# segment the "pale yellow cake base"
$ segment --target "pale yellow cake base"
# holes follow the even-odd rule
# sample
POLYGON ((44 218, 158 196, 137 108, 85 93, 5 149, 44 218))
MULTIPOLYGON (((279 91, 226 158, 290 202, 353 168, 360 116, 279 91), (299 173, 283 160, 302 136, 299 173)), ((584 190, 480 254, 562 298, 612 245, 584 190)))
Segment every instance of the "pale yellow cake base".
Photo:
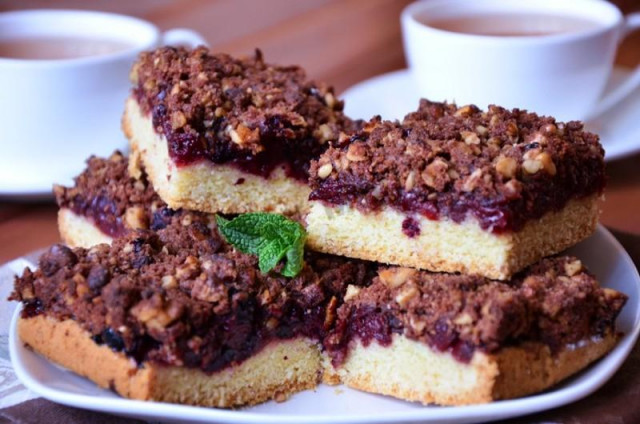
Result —
POLYGON ((402 232, 402 222, 408 215, 389 207, 384 208, 378 212, 363 213, 347 205, 331 207, 317 201, 311 202, 311 209, 306 218, 308 235, 307 246, 318 251, 379 262, 423 269, 439 272, 460 272, 466 274, 476 274, 495 279, 508 279, 513 274, 544 257, 557 253, 588 237, 595 231, 599 214, 598 199, 596 195, 571 201, 559 212, 548 213, 540 219, 528 222, 519 232, 496 235, 482 229, 474 219, 469 219, 459 224, 447 219, 430 220, 420 215, 412 215, 420 227, 420 234, 412 239, 402 232))
POLYGON ((274 399, 280 401, 297 392, 316 387, 319 378, 320 354, 317 344, 305 338, 273 342, 250 358, 237 365, 229 367, 210 375, 198 370, 172 366, 162 366, 146 362, 140 367, 131 359, 105 346, 97 345, 75 321, 70 320, 60 321, 40 315, 36 317, 18 320, 18 332, 21 340, 35 351, 56 363, 94 381, 99 386, 112 389, 121 395, 132 399, 149 400, 214 407, 229 408, 255 404, 274 399))
POLYGON ((76 214, 72 210, 65 208, 61 208, 58 212, 58 228, 62 241, 67 245, 71 247, 78 247, 89 248, 95 245, 105 243, 110 244, 113 240, 111 237, 105 234, 90 220, 83 216, 76 214))
POLYGON ((394 335, 391 345, 386 348, 374 342, 365 348, 359 341, 351 346, 345 363, 337 369, 325 370, 324 382, 331 384, 341 382, 352 388, 425 404, 456 405, 476 404, 524 396, 544 390, 579 371, 611 350, 618 340, 615 336, 609 335, 601 339, 585 341, 577 347, 568 348, 553 356, 546 345, 535 343, 525 343, 517 347, 504 348, 499 353, 489 355, 476 351, 470 363, 465 365, 448 354, 435 351, 423 343, 411 340, 399 335, 394 335))
POLYGON ((156 192, 172 209, 183 208, 212 213, 274 212, 289 214, 308 210, 308 198, 310 191, 307 185, 286 176, 282 168, 275 169, 268 179, 243 172, 232 166, 215 164, 203 161, 185 166, 177 167, 169 157, 167 139, 154 130, 151 118, 143 116, 139 106, 134 99, 128 98, 123 119, 123 129, 130 141, 132 153, 130 159, 134 161, 140 160, 156 192), (236 183, 241 179, 245 179, 241 185, 236 183))

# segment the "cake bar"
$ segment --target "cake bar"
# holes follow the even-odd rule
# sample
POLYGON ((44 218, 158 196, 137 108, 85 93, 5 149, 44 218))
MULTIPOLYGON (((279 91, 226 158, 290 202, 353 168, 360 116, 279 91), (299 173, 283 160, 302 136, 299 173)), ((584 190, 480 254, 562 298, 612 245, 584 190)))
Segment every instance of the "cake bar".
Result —
POLYGON ((17 330, 22 341, 54 362, 130 398, 222 407, 250 405, 271 399, 281 400, 298 391, 315 387, 320 380, 330 384, 343 383, 353 388, 428 404, 455 405, 474 404, 522 396, 547 389, 608 353, 620 339, 614 323, 627 297, 613 290, 600 288, 578 259, 565 256, 545 259, 506 282, 456 274, 440 274, 397 267, 376 269, 375 265, 307 252, 303 273, 292 279, 257 272, 257 260, 232 249, 198 223, 187 227, 170 224, 159 232, 138 231, 89 249, 54 246, 40 258, 38 271, 26 270, 16 281, 12 299, 24 302, 17 330))
POLYGON ((401 123, 373 119, 352 136, 342 136, 311 167, 311 209, 306 219, 310 247, 319 251, 427 270, 475 274, 497 279, 505 279, 543 257, 557 253, 589 236, 595 229, 598 217, 598 200, 603 191, 605 180, 603 150, 596 135, 586 132, 580 122, 563 123, 517 109, 510 111, 492 105, 486 113, 473 106, 461 106, 422 100, 418 111, 407 115, 401 123))
POLYGON ((258 50, 254 58, 236 59, 224 54, 211 54, 204 46, 190 51, 183 48, 163 47, 155 51, 142 53, 131 71, 133 90, 127 102, 123 120, 123 128, 131 143, 132 160, 141 162, 158 194, 173 209, 184 208, 206 212, 239 213, 260 211, 288 213, 307 210, 309 190, 307 183, 310 160, 317 157, 326 149, 328 141, 337 139, 340 132, 354 130, 358 124, 346 118, 342 112, 343 104, 335 98, 332 88, 309 80, 302 69, 296 66, 275 66, 266 64, 258 50))
POLYGON ((145 173, 137 168, 129 169, 130 161, 121 152, 116 151, 108 158, 90 157, 87 161, 87 168, 75 178, 73 187, 54 186, 54 191, 59 208, 58 217, 58 226, 62 240, 68 245, 74 247, 89 247, 102 243, 110 243, 116 238, 134 230, 159 229, 172 216, 180 212, 170 210, 155 192, 145 173))
POLYGON ((307 264, 296 278, 285 278, 275 272, 259 273, 256 258, 237 252, 217 236, 214 223, 195 219, 191 223, 175 222, 156 232, 142 230, 132 231, 113 240, 111 245, 101 244, 88 249, 55 245, 41 257, 36 272, 27 268, 16 280, 12 299, 23 302, 23 311, 18 323, 18 335, 24 343, 50 360, 128 398, 227 408, 254 404, 273 399, 280 401, 300 390, 314 388, 320 379, 321 355, 319 341, 328 329, 327 316, 335 318, 335 310, 347 284, 361 285, 370 276, 364 264, 312 253, 305 255, 307 264))
POLYGON ((397 267, 382 269, 369 287, 348 287, 333 330, 323 343, 333 363, 325 371, 325 381, 342 383, 357 389, 427 404, 454 405, 474 404, 523 396, 544 390, 582 369, 611 350, 618 340, 614 325, 615 319, 626 301, 626 295, 601 287, 576 258, 564 256, 545 259, 506 282, 465 275, 437 274, 397 267))

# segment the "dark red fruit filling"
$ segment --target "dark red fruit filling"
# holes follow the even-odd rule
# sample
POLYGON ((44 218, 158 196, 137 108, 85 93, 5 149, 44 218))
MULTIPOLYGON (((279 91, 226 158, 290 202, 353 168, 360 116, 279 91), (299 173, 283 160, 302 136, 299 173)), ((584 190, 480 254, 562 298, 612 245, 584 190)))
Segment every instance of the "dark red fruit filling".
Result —
POLYGON ((73 212, 78 215, 86 217, 93 221, 96 226, 105 234, 114 238, 126 234, 126 228, 115 202, 105 194, 100 194, 90 199, 86 199, 80 196, 76 196, 70 204, 73 212))
MULTIPOLYGON (((271 117, 259 127, 263 150, 255 155, 240 149, 233 143, 227 139, 220 139, 212 134, 222 133, 227 124, 224 118, 219 118, 212 123, 212 127, 207 131, 202 128, 194 128, 195 132, 173 131, 166 107, 162 104, 158 104, 153 108, 152 117, 154 127, 160 130, 168 140, 170 156, 178 166, 185 166, 203 160, 208 160, 217 164, 230 164, 245 172, 266 178, 278 167, 283 167, 287 177, 296 179, 306 183, 308 179, 310 161, 320 155, 326 148, 312 138, 300 140, 288 140, 284 134, 291 132, 291 128, 277 116, 271 117)), ((138 94, 139 101, 142 96, 138 94)))
MULTIPOLYGON (((360 340, 364 346, 368 346, 374 340, 382 346, 389 346, 392 341, 392 333, 404 334, 404 325, 390 313, 382 309, 369 306, 361 306, 351 310, 348 319, 339 320, 333 333, 324 339, 324 346, 332 358, 333 366, 340 366, 346 358, 351 340, 360 340)), ((475 350, 474 346, 468 342, 459 339, 457 334, 448 327, 445 321, 439 321, 431 333, 426 336, 426 343, 433 348, 442 352, 450 352, 455 359, 463 363, 468 363, 471 359, 475 350)))
POLYGON ((310 194, 310 200, 322 201, 332 205, 351 204, 364 211, 377 210, 386 205, 407 213, 419 213, 431 220, 447 218, 459 223, 465 220, 468 214, 473 215, 479 222, 482 228, 497 234, 520 230, 529 220, 538 219, 548 212, 561 210, 570 199, 581 198, 602 191, 605 183, 604 168, 595 162, 572 167, 583 171, 569 175, 562 175, 562 169, 558 167, 558 174, 552 178, 540 177, 526 181, 525 188, 518 198, 508 198, 497 192, 490 198, 480 192, 466 192, 450 191, 440 192, 433 198, 429 198, 427 192, 400 191, 392 196, 381 198, 375 194, 373 183, 350 175, 341 175, 336 179, 326 179, 319 182, 317 188, 310 194))
POLYGON ((420 225, 418 221, 411 217, 408 217, 403 220, 402 225, 402 230, 404 234, 411 238, 416 237, 420 235, 420 225))

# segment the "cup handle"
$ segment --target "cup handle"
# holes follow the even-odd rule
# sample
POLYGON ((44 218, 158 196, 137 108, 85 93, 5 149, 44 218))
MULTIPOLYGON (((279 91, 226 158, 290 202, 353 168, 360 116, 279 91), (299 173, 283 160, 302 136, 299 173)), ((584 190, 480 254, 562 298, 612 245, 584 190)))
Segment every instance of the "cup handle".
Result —
MULTIPOLYGON (((606 112, 614 106, 622 101, 640 86, 640 65, 638 65, 623 83, 622 83, 613 91, 600 100, 593 110, 589 113, 585 119, 587 121, 598 117, 606 112)), ((640 13, 633 13, 626 16, 622 31, 621 40, 630 33, 640 28, 640 13)))
POLYGON ((165 45, 184 46, 194 48, 200 45, 209 46, 208 42, 197 32, 186 28, 176 28, 164 32, 161 37, 161 44, 165 45))

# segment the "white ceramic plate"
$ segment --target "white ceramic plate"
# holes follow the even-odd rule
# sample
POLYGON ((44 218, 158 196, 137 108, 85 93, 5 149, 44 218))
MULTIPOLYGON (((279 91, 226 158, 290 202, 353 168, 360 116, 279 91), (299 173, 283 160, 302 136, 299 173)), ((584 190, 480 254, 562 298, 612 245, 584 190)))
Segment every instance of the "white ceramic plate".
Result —
MULTIPOLYGON (((377 114, 381 115, 383 119, 401 119, 406 114, 417 109, 420 97, 418 93, 409 69, 405 69, 381 75, 356 84, 345 91, 342 95, 345 105, 345 114, 355 118, 368 119, 377 114)), ((605 160, 612 160, 624 157, 640 151, 640 120, 637 115, 640 108, 640 89, 637 89, 631 96, 598 119, 587 123, 587 129, 600 135, 601 142, 606 150, 605 160)), ((613 89, 629 74, 629 70, 616 67, 605 91, 613 89)))
POLYGON ((626 334, 610 354, 577 376, 548 392, 515 400, 500 401, 490 404, 459 407, 446 407, 426 406, 360 392, 343 387, 320 386, 317 390, 299 393, 284 403, 269 402, 255 407, 235 411, 124 399, 107 390, 101 389, 88 380, 56 366, 24 347, 17 338, 15 331, 19 308, 13 316, 9 344, 12 362, 16 373, 25 386, 43 397, 55 402, 71 406, 142 419, 189 423, 213 422, 228 423, 386 423, 463 423, 498 420, 553 408, 579 399, 593 392, 608 380, 624 361, 635 343, 640 329, 640 278, 634 264, 616 239, 604 227, 599 227, 595 235, 571 249, 570 253, 577 255, 599 279, 603 285, 626 293, 630 297, 618 320, 618 329, 626 334))

